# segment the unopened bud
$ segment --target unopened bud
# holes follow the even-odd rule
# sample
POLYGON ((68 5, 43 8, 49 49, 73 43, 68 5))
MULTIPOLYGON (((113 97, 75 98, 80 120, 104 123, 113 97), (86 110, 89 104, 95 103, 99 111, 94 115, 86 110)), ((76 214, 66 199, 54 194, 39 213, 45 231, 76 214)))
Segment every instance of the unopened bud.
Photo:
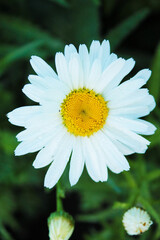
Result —
POLYGON ((49 236, 50 240, 68 240, 72 234, 74 229, 74 221, 72 217, 68 213, 61 211, 59 212, 55 212, 50 215, 48 219, 49 236))
POLYGON ((125 229, 129 235, 137 235, 146 231, 147 231, 152 223, 152 222, 149 215, 146 211, 142 209, 137 207, 134 207, 130 209, 124 214, 123 219, 122 221, 125 229))

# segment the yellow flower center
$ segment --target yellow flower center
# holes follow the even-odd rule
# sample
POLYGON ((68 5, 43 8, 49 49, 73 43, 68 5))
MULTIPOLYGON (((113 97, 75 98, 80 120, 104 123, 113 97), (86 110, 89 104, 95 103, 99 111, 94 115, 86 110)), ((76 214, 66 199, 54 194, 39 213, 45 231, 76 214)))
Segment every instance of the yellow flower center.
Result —
POLYGON ((66 97, 63 101, 61 105, 61 110, 60 110, 63 121, 63 123, 66 127, 70 133, 74 134, 76 136, 89 136, 101 129, 105 123, 108 114, 108 110, 107 103, 104 99, 102 95, 98 94, 97 94, 92 90, 91 90, 84 88, 79 88, 81 89, 71 91, 66 97))

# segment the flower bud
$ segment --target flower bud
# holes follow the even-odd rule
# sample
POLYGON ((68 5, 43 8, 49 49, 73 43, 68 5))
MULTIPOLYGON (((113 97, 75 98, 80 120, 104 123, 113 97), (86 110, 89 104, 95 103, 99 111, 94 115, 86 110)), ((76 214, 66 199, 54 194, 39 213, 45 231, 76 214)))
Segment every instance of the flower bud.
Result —
POLYGON ((59 212, 55 212, 50 215, 48 219, 49 236, 50 240, 68 240, 72 234, 74 229, 74 221, 72 217, 68 213, 61 211, 59 212))
POLYGON ((130 209, 124 214, 123 219, 122 221, 125 229, 129 235, 137 235, 144 232, 148 230, 150 226, 153 222, 151 220, 149 215, 146 211, 142 209, 137 207, 134 207, 130 209))

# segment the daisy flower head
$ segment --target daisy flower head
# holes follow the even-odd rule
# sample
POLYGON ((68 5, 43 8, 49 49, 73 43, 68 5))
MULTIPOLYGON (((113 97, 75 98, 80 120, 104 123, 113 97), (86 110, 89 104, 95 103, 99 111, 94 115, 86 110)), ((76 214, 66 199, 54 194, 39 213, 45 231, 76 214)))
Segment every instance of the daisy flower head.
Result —
POLYGON ((125 229, 129 235, 139 235, 139 234, 144 232, 148 230, 150 226, 153 222, 152 222, 148 213, 144 210, 140 208, 134 207, 130 209, 124 214, 123 219, 122 221, 125 229))
POLYGON ((156 128, 150 123, 139 118, 147 115, 155 108, 155 102, 153 97, 149 94, 147 88, 140 88, 145 85, 151 74, 150 69, 145 69, 140 71, 133 77, 122 83, 123 78, 133 69, 135 62, 132 58, 126 60, 122 58, 118 58, 116 54, 110 52, 110 46, 108 41, 104 40, 101 45, 99 41, 92 41, 89 51, 84 44, 80 45, 78 50, 71 44, 65 46, 64 53, 58 52, 55 57, 56 72, 43 60, 40 57, 32 56, 30 62, 37 75, 29 75, 29 84, 25 85, 22 91, 31 99, 40 105, 20 107, 14 110, 8 114, 9 121, 13 124, 25 127, 24 131, 20 132, 17 136, 18 141, 22 141, 15 150, 15 155, 22 155, 33 152, 39 151, 33 164, 34 168, 41 168, 50 165, 46 175, 44 185, 50 189, 58 182, 70 158, 69 180, 72 186, 77 183, 85 165, 89 175, 95 182, 102 181, 106 181, 108 177, 108 168, 115 173, 119 173, 125 170, 129 170, 129 164, 124 155, 135 153, 144 153, 150 142, 138 134, 148 135, 153 134, 156 128))

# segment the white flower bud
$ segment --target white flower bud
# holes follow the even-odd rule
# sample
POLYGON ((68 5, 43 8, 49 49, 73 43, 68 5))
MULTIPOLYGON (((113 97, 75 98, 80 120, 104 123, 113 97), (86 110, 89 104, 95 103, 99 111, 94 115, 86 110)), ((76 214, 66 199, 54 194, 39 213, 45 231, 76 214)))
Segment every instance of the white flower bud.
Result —
POLYGON ((134 207, 130 209, 124 214, 123 219, 122 221, 125 229, 129 235, 137 235, 144 232, 148 230, 150 226, 153 222, 152 222, 148 213, 140 208, 136 207, 134 207))
POLYGON ((72 234, 74 229, 74 221, 73 219, 68 213, 64 212, 60 211, 62 212, 58 212, 52 213, 48 219, 49 235, 50 240, 68 240, 72 234))

